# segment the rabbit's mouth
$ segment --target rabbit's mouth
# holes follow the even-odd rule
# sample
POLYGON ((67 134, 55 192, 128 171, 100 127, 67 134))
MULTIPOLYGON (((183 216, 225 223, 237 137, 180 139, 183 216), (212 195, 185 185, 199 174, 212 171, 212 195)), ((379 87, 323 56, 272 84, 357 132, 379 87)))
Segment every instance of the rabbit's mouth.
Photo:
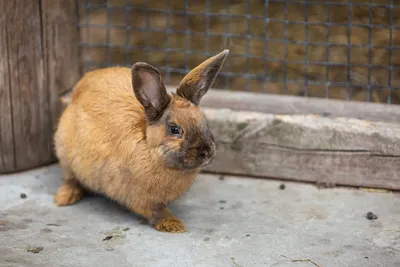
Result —
POLYGON ((189 171, 198 169, 204 167, 208 165, 213 161, 214 157, 214 155, 210 155, 209 157, 203 158, 191 159, 186 157, 178 158, 174 158, 169 155, 166 162, 167 163, 167 167, 175 169, 181 169, 179 170, 189 171))
POLYGON ((204 160, 203 161, 200 165, 199 167, 201 168, 209 165, 212 163, 215 157, 215 154, 212 154, 212 155, 204 160))

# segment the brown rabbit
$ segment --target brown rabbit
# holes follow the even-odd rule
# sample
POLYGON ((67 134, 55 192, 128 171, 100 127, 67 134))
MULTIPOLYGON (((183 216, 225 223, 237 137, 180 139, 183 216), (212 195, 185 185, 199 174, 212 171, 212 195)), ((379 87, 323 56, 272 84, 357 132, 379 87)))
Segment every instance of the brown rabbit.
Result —
POLYGON ((72 205, 83 197, 84 188, 107 196, 147 219, 157 230, 167 232, 185 232, 185 225, 168 210, 167 205, 187 191, 193 182, 200 168, 210 163, 215 155, 215 143, 204 114, 198 106, 201 99, 212 85, 224 62, 229 51, 225 50, 203 62, 184 77, 175 94, 169 95, 166 90, 159 71, 149 64, 140 62, 133 65, 131 69, 122 67, 112 67, 89 72, 77 83, 72 96, 72 100, 61 116, 55 136, 56 153, 64 173, 64 182, 55 195, 56 206, 72 205))

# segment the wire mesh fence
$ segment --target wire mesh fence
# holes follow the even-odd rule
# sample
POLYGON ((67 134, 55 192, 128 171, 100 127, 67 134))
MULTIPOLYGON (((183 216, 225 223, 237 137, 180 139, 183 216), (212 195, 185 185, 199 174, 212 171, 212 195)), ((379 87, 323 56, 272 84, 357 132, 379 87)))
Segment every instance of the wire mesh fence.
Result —
POLYGON ((321 97, 338 99, 400 104, 400 2, 393 0, 314 1, 282 0, 217 1, 205 0, 201 1, 177 0, 78 0, 80 11, 81 42, 83 62, 85 71, 101 67, 120 65, 129 66, 136 61, 145 61, 157 67, 163 72, 166 84, 175 86, 187 72, 208 57, 227 48, 231 51, 223 70, 213 87, 223 89, 303 96, 321 97))

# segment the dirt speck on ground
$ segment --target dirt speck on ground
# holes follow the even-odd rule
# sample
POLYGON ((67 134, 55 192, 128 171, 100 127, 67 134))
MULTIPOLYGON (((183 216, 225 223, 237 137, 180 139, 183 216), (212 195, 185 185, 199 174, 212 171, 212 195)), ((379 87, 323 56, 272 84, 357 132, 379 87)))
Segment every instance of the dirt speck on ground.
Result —
POLYGON ((42 233, 49 233, 53 231, 49 228, 44 228, 39 231, 42 233))
POLYGON ((52 223, 49 223, 45 225, 49 226, 62 226, 60 224, 52 223))
POLYGON ((368 212, 366 215, 366 218, 369 220, 374 220, 378 219, 377 215, 372 212, 368 212))
POLYGON ((234 265, 234 266, 238 267, 242 267, 238 264, 237 264, 234 257, 231 257, 232 262, 234 265))
POLYGON ((28 196, 24 193, 21 193, 20 196, 21 199, 24 199, 28 196))
POLYGON ((101 241, 107 241, 113 238, 113 236, 111 235, 107 236, 101 241))
POLYGON ((228 201, 224 200, 219 200, 220 205, 221 204, 224 204, 228 201))
POLYGON ((221 180, 221 181, 225 179, 225 178, 222 174, 220 177, 219 175, 219 180, 221 180))
POLYGON ((106 241, 112 239, 123 239, 126 237, 126 233, 125 232, 130 229, 128 228, 117 227, 113 229, 108 231, 102 232, 105 236, 103 240, 101 241, 106 241))
POLYGON ((279 188, 280 190, 284 190, 286 188, 285 184, 280 184, 279 188))
POLYGON ((322 112, 321 116, 322 115, 324 117, 328 117, 332 115, 330 112, 322 112))
POLYGON ((37 246, 33 247, 29 247, 27 248, 27 252, 33 253, 35 254, 40 253, 43 249, 44 248, 40 246, 37 246))

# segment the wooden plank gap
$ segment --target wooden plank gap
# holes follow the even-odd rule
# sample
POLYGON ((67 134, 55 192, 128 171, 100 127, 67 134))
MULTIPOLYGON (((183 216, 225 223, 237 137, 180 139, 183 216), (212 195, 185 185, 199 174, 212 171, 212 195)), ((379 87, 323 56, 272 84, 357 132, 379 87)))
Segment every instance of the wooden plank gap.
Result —
MULTIPOLYGON (((14 113, 12 97, 13 92, 11 91, 12 87, 11 68, 10 47, 8 32, 8 27, 7 22, 8 21, 4 20, 5 35, 6 51, 7 55, 8 75, 8 85, 9 95, 10 109, 10 113, 11 119, 10 117, 11 125, 11 129, 12 137, 16 136, 15 135, 14 124, 14 113)), ((13 161, 13 168, 17 168, 17 162, 15 138, 12 138, 13 161)))

